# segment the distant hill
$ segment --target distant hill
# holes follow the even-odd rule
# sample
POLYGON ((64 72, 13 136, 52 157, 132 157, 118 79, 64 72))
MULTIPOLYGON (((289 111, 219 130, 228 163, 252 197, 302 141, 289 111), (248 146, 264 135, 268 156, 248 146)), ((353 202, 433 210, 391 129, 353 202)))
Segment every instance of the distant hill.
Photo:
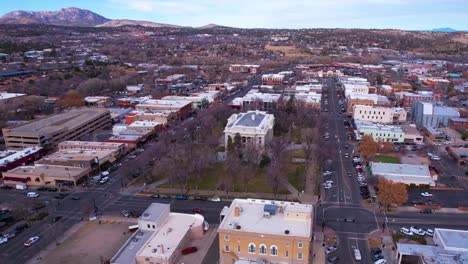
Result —
POLYGON ((82 9, 72 7, 70 8, 66 8, 55 11, 14 11, 6 14, 0 18, 0 24, 30 24, 34 23, 43 24, 48 24, 68 26, 93 26, 101 24, 111 20, 90 11, 82 9))
POLYGON ((132 20, 124 19, 119 19, 117 20, 111 20, 102 24, 96 25, 96 27, 116 27, 132 25, 136 26, 151 27, 155 28, 166 27, 181 28, 181 26, 174 25, 168 24, 160 23, 145 21, 132 20))
POLYGON ((211 23, 209 24, 208 24, 204 26, 198 27, 198 29, 210 29, 218 27, 224 27, 216 24, 211 23))
POLYGON ((433 29, 430 31, 435 32, 443 32, 447 33, 456 32, 462 32, 464 31, 454 29, 452 28, 446 27, 448 28, 439 28, 433 29))

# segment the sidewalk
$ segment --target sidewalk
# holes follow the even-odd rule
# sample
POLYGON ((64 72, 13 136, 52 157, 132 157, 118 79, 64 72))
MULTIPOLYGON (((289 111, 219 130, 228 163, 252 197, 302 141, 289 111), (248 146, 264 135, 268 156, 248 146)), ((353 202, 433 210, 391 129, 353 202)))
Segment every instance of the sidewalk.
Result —
POLYGON ((58 247, 66 240, 76 232, 82 227, 88 223, 87 221, 82 221, 72 226, 74 227, 68 229, 60 238, 59 237, 55 243, 55 241, 50 243, 47 247, 42 250, 36 255, 29 260, 26 264, 37 264, 41 263, 42 259, 46 257, 49 253, 49 252, 54 250, 58 247))
MULTIPOLYGON (((391 215, 392 213, 411 212, 418 212, 422 210, 411 206, 401 206, 397 208, 392 208, 392 210, 391 212, 387 212, 388 215, 391 215)), ((443 208, 439 209, 433 211, 436 213, 450 213, 461 214, 468 213, 468 211, 464 211, 460 210, 457 208, 443 208)))

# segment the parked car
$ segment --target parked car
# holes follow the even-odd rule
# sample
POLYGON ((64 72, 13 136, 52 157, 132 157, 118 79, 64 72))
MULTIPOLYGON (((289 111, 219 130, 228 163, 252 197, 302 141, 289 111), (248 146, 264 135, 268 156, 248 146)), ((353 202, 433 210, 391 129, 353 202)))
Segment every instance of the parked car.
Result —
POLYGON ((125 217, 127 217, 127 218, 131 216, 132 212, 128 210, 124 210, 120 213, 125 217))
POLYGON ((53 222, 57 222, 64 217, 61 216, 57 216, 53 218, 52 221, 53 222))
POLYGON ((325 254, 329 255, 330 254, 336 251, 337 249, 337 247, 335 246, 329 246, 324 249, 325 250, 325 254))
POLYGON ((331 175, 333 173, 330 171, 326 171, 322 174, 325 176, 331 175))
POLYGON ((47 188, 47 191, 52 192, 57 192, 58 190, 58 189, 54 187, 49 187, 51 188, 47 188))
POLYGON ((418 200, 413 200, 412 199, 411 204, 416 205, 421 205, 424 203, 422 201, 418 200))
POLYGON ((106 176, 102 178, 101 179, 99 182, 99 183, 104 184, 108 182, 110 178, 106 176))
POLYGON ((374 264, 386 264, 387 263, 385 259, 381 258, 383 259, 380 259, 374 262, 374 264))
POLYGON ((28 223, 24 223, 22 224, 21 224, 15 227, 14 231, 15 229, 15 233, 16 232, 18 233, 29 227, 29 224, 28 223))
POLYGON ((190 247, 183 249, 182 252, 183 255, 186 255, 197 252, 198 251, 197 247, 190 247))
POLYGON ((331 189, 332 188, 332 184, 330 184, 324 183, 323 185, 324 189, 331 189))
POLYGON ((35 236, 30 238, 24 243, 24 246, 30 246, 39 240, 39 236, 35 236))
POLYGON ((7 243, 8 242, 8 238, 3 236, 0 236, 0 244, 7 243))
POLYGON ((11 190, 14 188, 12 186, 4 185, 5 186, 1 186, 0 188, 4 190, 11 190))
POLYGON ((196 196, 195 195, 194 200, 205 201, 209 200, 208 199, 207 197, 203 196, 196 196))
POLYGON ((339 262, 339 257, 337 256, 331 256, 327 258, 327 264, 334 264, 339 262))
POLYGON ((409 231, 411 230, 404 227, 402 227, 401 229, 400 227, 400 232, 406 235, 410 235, 409 236, 413 235, 413 232, 409 231))
POLYGON ((73 196, 69 198, 72 200, 80 200, 80 197, 76 196, 73 196))
POLYGON ((422 214, 432 214, 432 210, 429 208, 427 208, 422 210, 419 212, 422 214))
POLYGON ((150 198, 160 198, 160 195, 158 194, 153 194, 155 195, 151 195, 150 198))
POLYGON ((422 192, 420 195, 424 197, 431 197, 434 195, 428 192, 422 192))
POLYGON ((189 198, 187 196, 183 195, 176 195, 175 198, 177 200, 186 200, 189 198))
POLYGON ((352 177, 352 174, 349 170, 347 173, 348 177, 352 177))
POLYGON ((203 212, 203 210, 199 208, 195 208, 191 211, 195 214, 195 213, 198 214, 202 214, 203 212))
POLYGON ((416 226, 411 226, 410 229, 411 232, 415 234, 420 236, 424 236, 425 235, 425 231, 423 229, 419 228, 416 226))
POLYGON ((381 254, 382 252, 383 251, 379 248, 372 248, 371 251, 371 252, 372 255, 381 254))
POLYGON ((36 190, 39 191, 48 191, 48 188, 46 187, 40 187, 36 190))
POLYGON ((425 232, 425 234, 432 237, 434 234, 434 230, 432 229, 426 229, 425 232))
POLYGON ((163 199, 171 199, 171 196, 169 195, 161 195, 160 198, 163 199))
POLYGON ((431 160, 440 160, 442 159, 438 156, 433 156, 432 155, 431 160))
POLYGON ((385 258, 384 257, 380 252, 380 254, 376 254, 372 256, 372 258, 374 261, 378 261, 385 258))

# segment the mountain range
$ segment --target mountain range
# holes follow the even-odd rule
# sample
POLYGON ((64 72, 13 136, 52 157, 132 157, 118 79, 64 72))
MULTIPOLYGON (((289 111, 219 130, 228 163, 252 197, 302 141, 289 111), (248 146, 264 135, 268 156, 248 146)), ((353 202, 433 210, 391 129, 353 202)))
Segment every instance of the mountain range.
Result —
MULTIPOLYGON (((182 26, 154 22, 134 20, 124 19, 120 19, 112 20, 104 17, 89 10, 72 7, 64 8, 57 11, 24 11, 20 10, 11 12, 6 14, 0 18, 0 24, 44 24, 66 26, 100 27, 117 27, 130 25, 132 26, 155 27, 153 28, 165 27, 182 28, 182 26)), ((450 28, 438 28, 427 31, 438 32, 443 32, 447 33, 452 32, 468 32, 450 28)), ((223 26, 213 24, 209 24, 198 28, 201 29, 210 29, 223 26)))
MULTIPOLYGON (((0 18, 0 24, 45 24, 65 26, 101 27, 117 27, 131 25, 149 27, 168 27, 181 28, 182 26, 153 22, 124 19, 111 20, 89 10, 72 7, 64 8, 57 11, 24 11, 20 10, 11 12, 6 14, 0 18)), ((200 28, 202 29, 216 27, 219 25, 209 24, 200 28)))

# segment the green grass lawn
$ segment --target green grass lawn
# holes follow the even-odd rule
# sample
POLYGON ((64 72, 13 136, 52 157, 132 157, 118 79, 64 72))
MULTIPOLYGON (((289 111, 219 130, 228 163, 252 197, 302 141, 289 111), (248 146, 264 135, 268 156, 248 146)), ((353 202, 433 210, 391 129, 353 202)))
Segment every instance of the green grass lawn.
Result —
POLYGON ((299 192, 303 190, 304 190, 305 178, 305 164, 298 164, 290 163, 286 166, 285 171, 285 173, 289 181, 299 192))
POLYGON ((374 161, 379 162, 388 163, 392 163, 399 164, 400 162, 399 158, 397 157, 390 156, 384 155, 379 155, 374 157, 374 161))
POLYGON ((291 158, 300 158, 304 159, 305 157, 305 153, 303 149, 294 149, 296 150, 291 150, 287 152, 291 158))
MULTIPOLYGON (((215 190, 217 187, 223 169, 223 163, 219 162, 212 165, 204 172, 202 177, 199 183, 198 189, 201 190, 215 190)), ((173 183, 169 182, 158 187, 161 188, 181 188, 175 183, 173 183)), ((194 190, 196 186, 196 181, 197 180, 193 179, 189 182, 190 190, 194 190)))

